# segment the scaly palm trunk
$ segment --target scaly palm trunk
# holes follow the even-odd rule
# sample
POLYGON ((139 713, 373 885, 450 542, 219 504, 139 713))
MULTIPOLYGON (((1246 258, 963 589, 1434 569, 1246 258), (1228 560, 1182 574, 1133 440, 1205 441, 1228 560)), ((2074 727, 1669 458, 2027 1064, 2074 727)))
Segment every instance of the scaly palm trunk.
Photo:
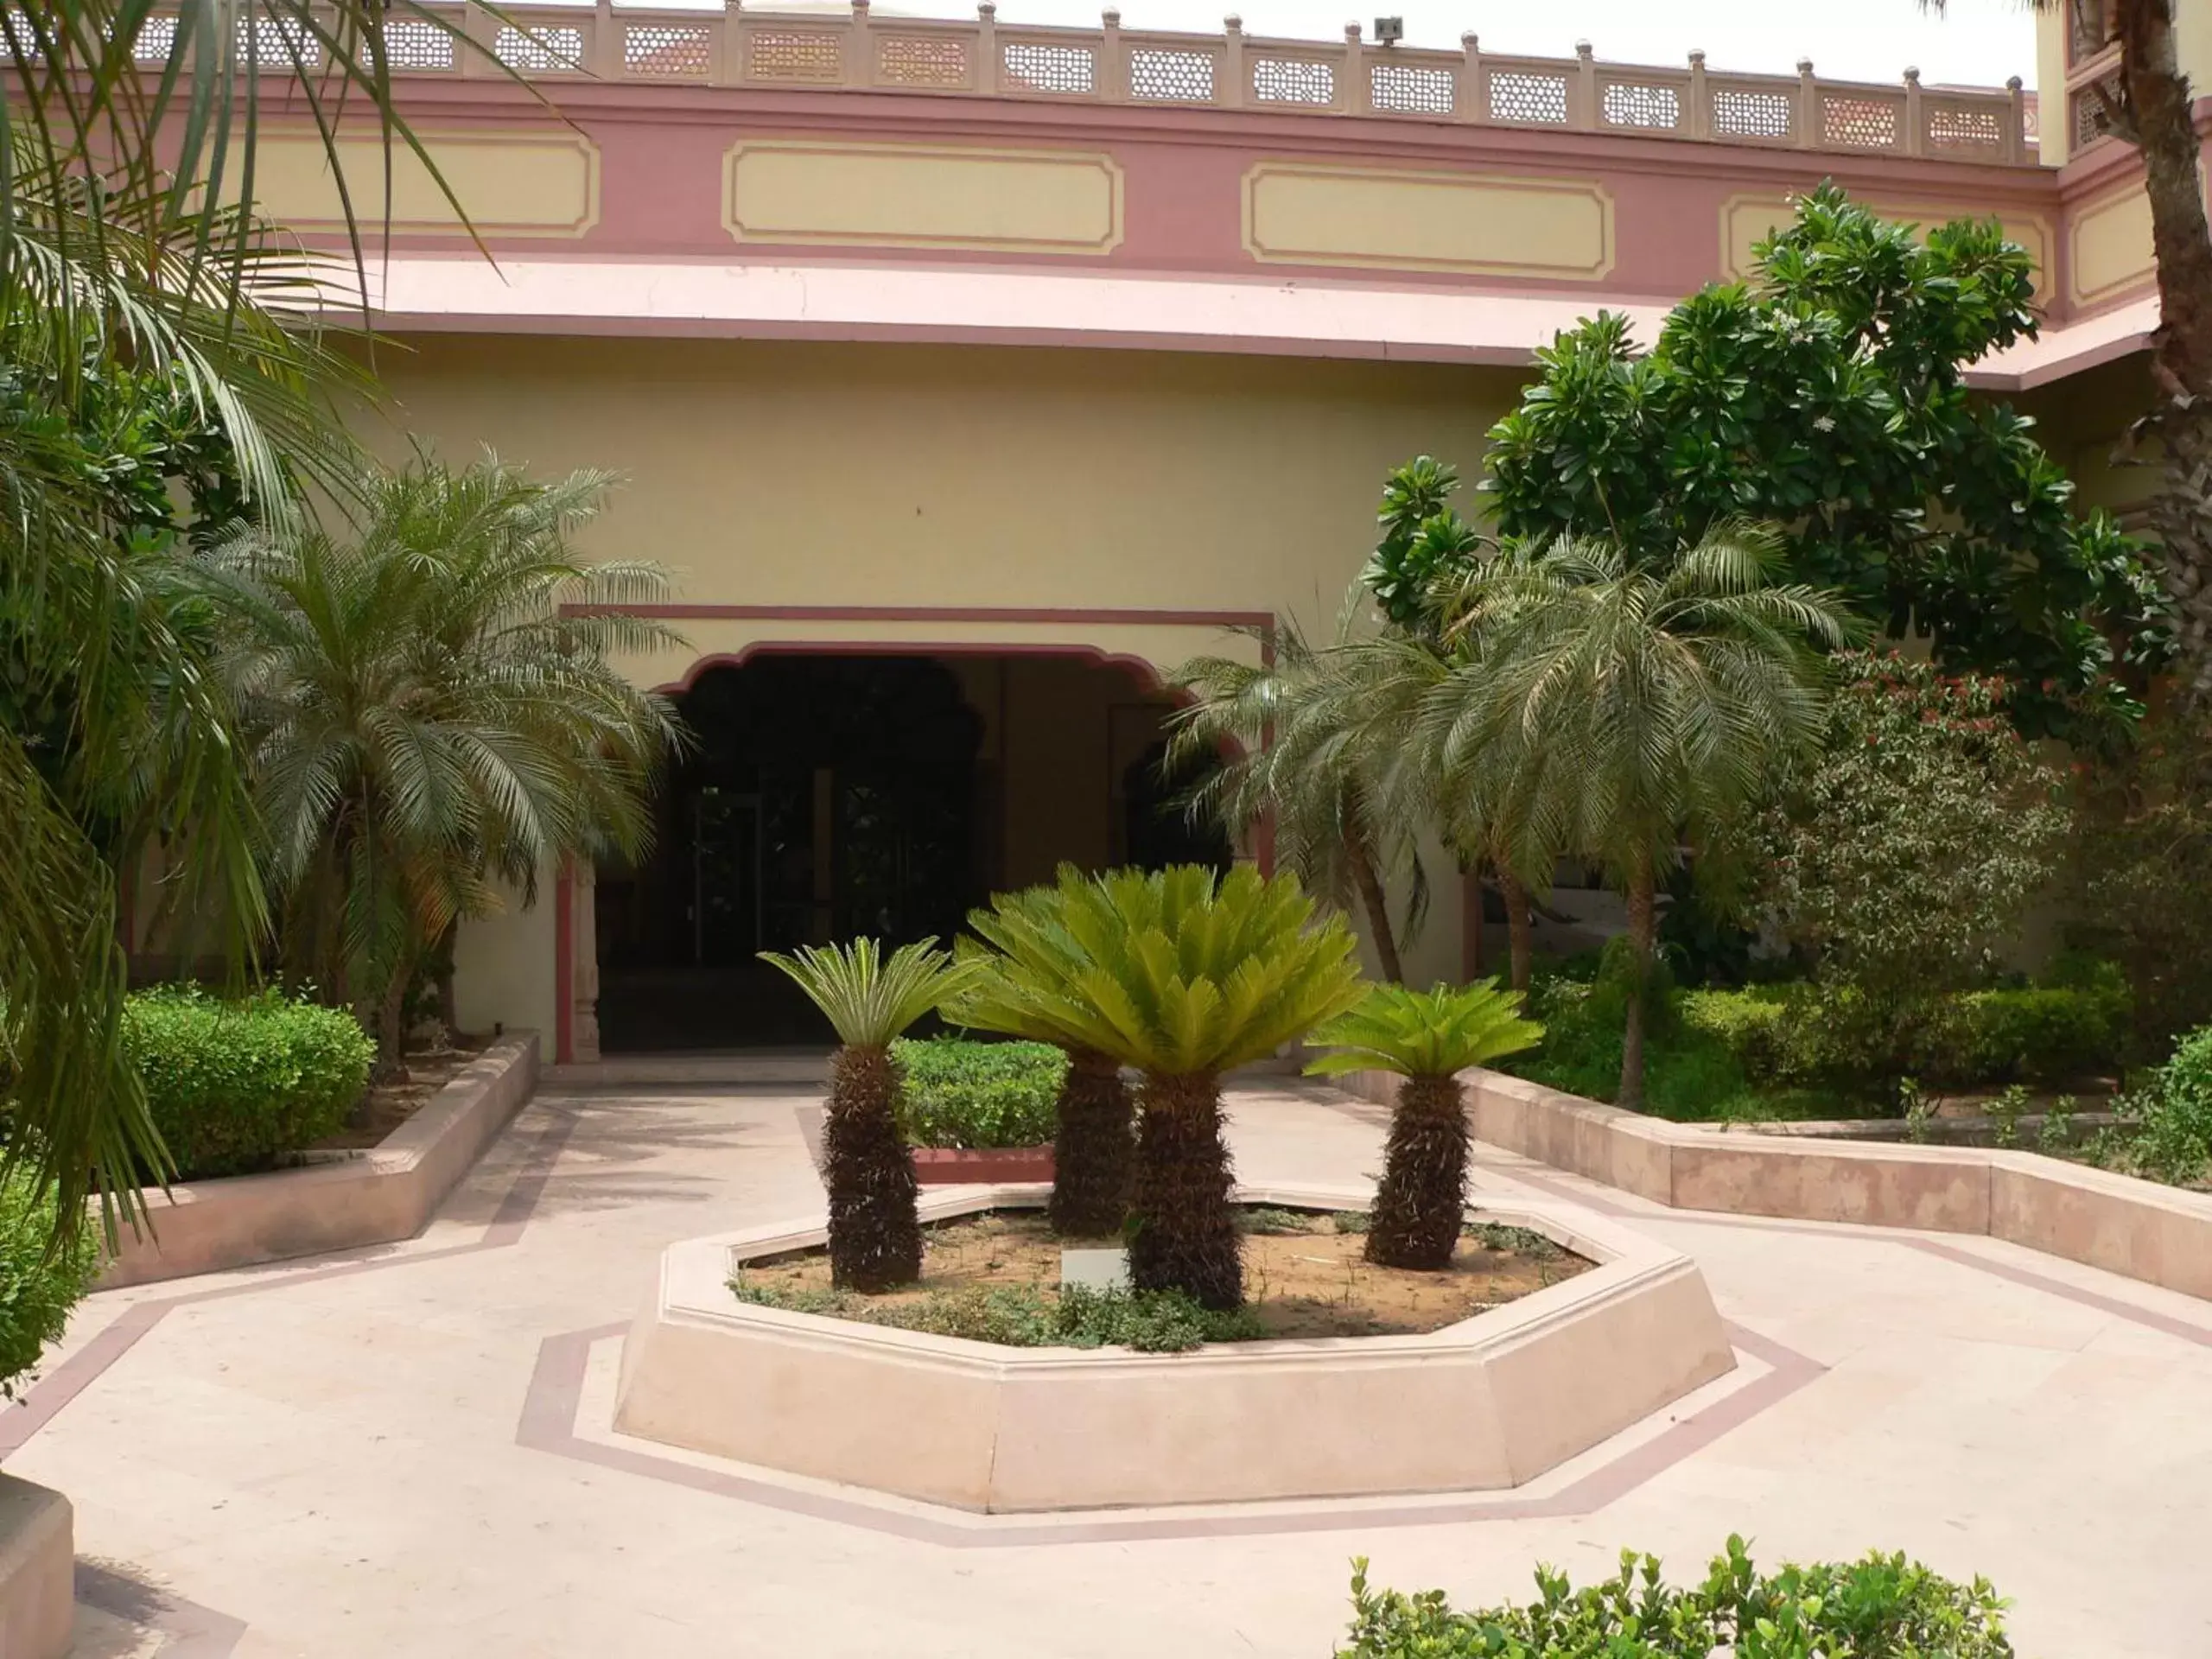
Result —
POLYGON ((1640 1110, 1643 1102, 1645 1074, 1644 1050, 1646 1022, 1656 942, 1656 890, 1653 872, 1648 863, 1639 865, 1631 874, 1625 894, 1629 938, 1632 955, 1632 977, 1625 1014, 1622 1074, 1616 1103, 1627 1109, 1640 1110))
POLYGON ((1533 968, 1533 910, 1529 893, 1524 884, 1501 865, 1500 884, 1509 925, 1510 988, 1524 992, 1529 989, 1533 968))
POLYGON ((1147 1074, 1141 1090, 1135 1201, 1135 1230, 1129 1246, 1130 1279, 1137 1290, 1179 1289, 1210 1308, 1231 1309, 1242 1302, 1241 1249, 1229 1202, 1232 1183, 1230 1159, 1224 1139, 1218 1077, 1211 1072, 1181 1075, 1147 1074))
POLYGON ((1053 1230, 1071 1236, 1101 1236, 1116 1233, 1128 1212, 1135 1152, 1133 1101, 1116 1062, 1093 1051, 1070 1051, 1068 1071, 1058 1101, 1058 1127, 1054 1142, 1054 1181, 1048 1212, 1053 1230))
POLYGON ((2157 419, 2165 459, 2164 486, 2151 505, 2151 516, 2164 548, 2169 587, 2180 609, 2183 673, 2199 700, 2212 695, 2212 231, 2209 231, 2190 84, 2178 66, 2172 0, 2121 0, 2116 16, 2128 113, 2145 167, 2162 313, 2152 368, 2161 403, 2157 419))
POLYGON ((889 1053, 883 1047, 841 1046, 833 1058, 823 1141, 823 1176, 830 1200, 828 1241, 833 1284, 867 1294, 913 1282, 920 1276, 923 1249, 917 1210, 918 1185, 910 1154, 899 1132, 893 1109, 896 1084, 889 1053))
POLYGON ((1370 842, 1362 836, 1349 840, 1346 849, 1351 876, 1369 925, 1370 936, 1383 977, 1391 983, 1403 983, 1402 967, 1389 916, 1388 896, 1379 874, 1370 842))
POLYGON ((1388 1137, 1383 1174, 1378 1185, 1364 1253, 1368 1261, 1381 1266, 1434 1271, 1449 1267, 1464 1222, 1469 1143, 1461 1085, 1455 1077, 1414 1076, 1401 1080, 1388 1137))

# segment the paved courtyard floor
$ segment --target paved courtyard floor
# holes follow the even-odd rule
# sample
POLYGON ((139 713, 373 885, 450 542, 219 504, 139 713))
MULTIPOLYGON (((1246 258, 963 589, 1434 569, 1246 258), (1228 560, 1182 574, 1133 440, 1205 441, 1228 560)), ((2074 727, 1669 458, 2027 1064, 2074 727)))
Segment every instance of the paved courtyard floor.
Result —
MULTIPOLYGON (((1625 1545, 1658 1552, 1687 1577, 1735 1529, 1767 1560, 1904 1548, 1958 1576, 1984 1573, 2015 1599, 2018 1643, 2026 1659, 2201 1659, 2212 1651, 2202 1552, 2212 1527, 2212 1306, 1995 1242, 1675 1213, 1483 1147, 1478 1187, 1533 1185, 1624 1218, 1698 1258, 1744 1358, 1739 1373, 1521 1491, 1458 1502, 1118 1515, 1076 1525, 963 1529, 616 1438, 606 1422, 620 1328, 645 1299, 659 1250, 671 1240, 804 1213, 819 1202, 794 1109, 817 1096, 798 1084, 684 1090, 639 1084, 622 1094, 541 1093, 420 1238, 390 1249, 99 1295, 86 1303, 29 1403, 0 1415, 8 1470, 64 1491, 76 1505, 83 1658, 311 1656, 313 1659, 617 1659, 620 1656, 1036 1659, 1324 1658, 1343 1629, 1349 1559, 1370 1555, 1377 1581, 1481 1599, 1523 1594, 1538 1560, 1601 1574, 1625 1545)), ((1231 1102, 1239 1173, 1252 1182, 1344 1179, 1379 1163, 1381 1113, 1315 1089, 1240 1089, 1231 1102)))

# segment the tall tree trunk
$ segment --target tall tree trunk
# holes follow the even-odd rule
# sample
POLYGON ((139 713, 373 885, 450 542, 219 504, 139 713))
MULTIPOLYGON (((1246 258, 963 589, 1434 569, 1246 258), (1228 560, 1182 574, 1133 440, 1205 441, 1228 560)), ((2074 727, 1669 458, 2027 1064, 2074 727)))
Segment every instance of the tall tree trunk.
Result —
POLYGON ((1402 968, 1390 920, 1388 898, 1373 856, 1371 846, 1363 836, 1349 840, 1346 849, 1351 876, 1369 923, 1370 937, 1384 979, 1393 983, 1403 983, 1402 968))
POLYGON ((1632 872, 1625 891, 1629 940, 1631 947, 1632 974, 1625 1014, 1622 1073, 1616 1103, 1627 1109, 1640 1110, 1643 1103, 1645 1031, 1656 939, 1656 895, 1654 874, 1648 862, 1638 865, 1632 872))
POLYGON ((1116 1062, 1093 1051, 1071 1051, 1068 1070, 1058 1102, 1058 1125, 1054 1143, 1054 1180, 1048 1211, 1053 1230, 1071 1236, 1103 1236, 1118 1231, 1128 1212, 1135 1155, 1132 1099, 1116 1062))
POLYGON ((456 920, 448 923, 436 946, 434 957, 438 1018, 445 1028, 448 1043, 458 1031, 454 957, 458 924, 456 920))
POLYGON ((1449 1267, 1464 1222, 1469 1143, 1462 1089, 1456 1077, 1418 1076, 1402 1079, 1389 1131, 1383 1173, 1378 1185, 1364 1253, 1368 1261, 1387 1267, 1435 1271, 1449 1267))
POLYGON ((404 970, 397 972, 374 1006, 374 1023, 378 1052, 376 1076, 382 1082, 403 1082, 407 1076, 404 1062, 404 1001, 410 976, 404 970))
POLYGON ((1179 1289, 1209 1308, 1232 1309, 1242 1302, 1241 1246, 1228 1200, 1233 1180, 1225 1142, 1217 1074, 1146 1075, 1141 1092, 1135 1205, 1135 1229, 1128 1247, 1132 1286, 1140 1290, 1179 1289))
POLYGON ((839 1047, 832 1060, 830 1089, 823 1133, 823 1178, 829 1195, 828 1245, 833 1285, 869 1294, 913 1282, 920 1276, 923 1247, 917 1208, 918 1185, 912 1158, 898 1129, 893 1109, 896 1084, 889 1053, 882 1047, 839 1047))
POLYGON ((1510 988, 1525 992, 1529 988, 1533 968, 1533 917, 1530 896, 1526 886, 1505 867, 1500 865, 1500 885, 1509 923, 1510 988))
POLYGON ((1462 869, 1462 895, 1463 963, 1468 980, 1478 980, 1484 976, 1485 954, 1484 949, 1484 861, 1478 857, 1462 869))
POLYGON ((2151 518, 2164 546, 2168 584, 2180 610, 2184 680, 2199 701, 2212 696, 2212 232, 2208 226, 2190 88, 2178 65, 2174 29, 2174 0, 2120 0, 2117 17, 2129 133, 2141 151, 2152 219, 2161 315, 2152 366, 2159 399, 2156 422, 2164 454, 2164 486, 2151 505, 2151 518))

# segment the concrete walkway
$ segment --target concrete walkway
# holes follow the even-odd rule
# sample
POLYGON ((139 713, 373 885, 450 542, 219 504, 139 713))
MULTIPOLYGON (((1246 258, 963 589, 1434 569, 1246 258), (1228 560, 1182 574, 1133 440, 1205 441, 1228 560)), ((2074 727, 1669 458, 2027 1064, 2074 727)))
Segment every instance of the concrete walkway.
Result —
MULTIPOLYGON (((313 1659, 691 1659, 697 1655, 1010 1659, 1323 1658, 1344 1628, 1348 1559, 1370 1554, 1377 1581, 1478 1599, 1523 1594, 1538 1560, 1600 1574, 1625 1545, 1657 1551, 1686 1578, 1735 1529, 1770 1560, 1902 1548, 1956 1575, 1984 1573, 2016 1599, 2015 1633, 2027 1659, 2192 1659, 2212 1651, 2202 1554, 2212 1518, 2212 1306, 1993 1242, 1680 1214, 1484 1149, 1478 1181, 1493 1192, 1522 1181, 1626 1217, 1699 1258, 1745 1361, 1737 1375, 1522 1491, 1431 1506, 1408 1503, 1114 1516, 1063 1528, 949 1530, 914 1515, 613 1437, 606 1424, 620 1327, 640 1303, 667 1242, 805 1211, 819 1200, 793 1111, 812 1091, 771 1084, 750 1089, 540 1096, 421 1238, 387 1250, 102 1295, 87 1303, 29 1403, 0 1415, 8 1470, 66 1491, 77 1506, 82 1656, 313 1656, 313 1659)), ((1379 1163, 1381 1113, 1316 1090, 1243 1089, 1232 1102, 1240 1173, 1253 1181, 1343 1179, 1379 1163)))

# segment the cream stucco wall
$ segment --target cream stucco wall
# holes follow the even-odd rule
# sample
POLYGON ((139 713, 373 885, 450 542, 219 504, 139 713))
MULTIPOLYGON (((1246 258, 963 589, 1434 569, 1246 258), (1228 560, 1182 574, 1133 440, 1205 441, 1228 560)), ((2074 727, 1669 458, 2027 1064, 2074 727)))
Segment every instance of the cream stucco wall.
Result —
MULTIPOLYGON (((1287 613, 1325 632, 1374 538, 1374 508, 1386 470, 1421 452, 1438 454, 1477 477, 1484 431, 1510 404, 1520 381, 1513 371, 1428 365, 891 345, 419 336, 378 354, 392 404, 372 439, 397 456, 411 432, 460 460, 482 444, 540 473, 611 467, 626 480, 585 540, 592 553, 650 556, 679 569, 687 605, 861 614, 699 615, 679 620, 692 651, 629 667, 644 683, 673 683, 697 656, 736 655, 763 641, 1082 650, 1167 668, 1198 652, 1252 651, 1205 615, 1287 613)), ((465 930, 459 963, 465 1023, 553 1026, 551 884, 543 904, 465 930)), ((1457 971, 1459 919, 1448 869, 1437 870, 1439 898, 1415 963, 1423 978, 1457 971)), ((1071 764, 1065 807, 1106 823, 1109 768, 1103 756, 1071 764)), ((1042 859, 1049 827, 1008 825, 1009 872, 1042 859)), ((1051 744, 1052 731, 1012 729, 1008 744, 1051 744)))
POLYGON ((537 903, 524 909, 518 894, 506 893, 505 908, 491 918, 463 925, 456 935, 454 955, 455 1015, 464 1031, 487 1033, 499 1027, 538 1031, 545 1056, 552 1058, 556 1030, 555 906, 557 889, 550 872, 539 882, 537 903))

